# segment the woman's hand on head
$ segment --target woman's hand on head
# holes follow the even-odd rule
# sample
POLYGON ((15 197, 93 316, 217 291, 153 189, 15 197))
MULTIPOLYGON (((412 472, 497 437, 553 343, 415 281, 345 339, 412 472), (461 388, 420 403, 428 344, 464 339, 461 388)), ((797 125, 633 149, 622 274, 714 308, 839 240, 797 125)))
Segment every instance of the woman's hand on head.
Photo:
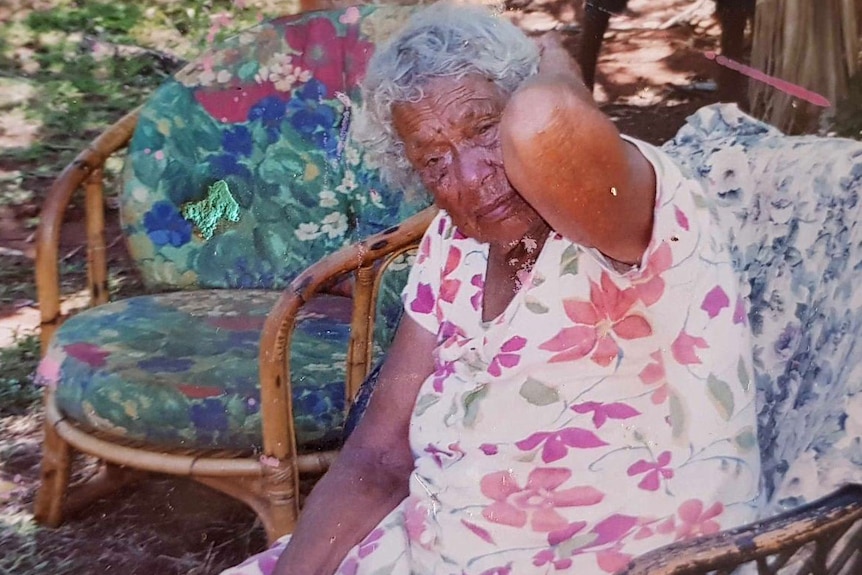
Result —
POLYGON ((525 82, 525 88, 532 82, 541 81, 560 81, 571 83, 580 98, 591 103, 593 102, 592 94, 585 85, 580 67, 564 45, 562 35, 556 31, 550 31, 534 38, 535 43, 539 49, 540 57, 539 67, 537 75, 525 82))

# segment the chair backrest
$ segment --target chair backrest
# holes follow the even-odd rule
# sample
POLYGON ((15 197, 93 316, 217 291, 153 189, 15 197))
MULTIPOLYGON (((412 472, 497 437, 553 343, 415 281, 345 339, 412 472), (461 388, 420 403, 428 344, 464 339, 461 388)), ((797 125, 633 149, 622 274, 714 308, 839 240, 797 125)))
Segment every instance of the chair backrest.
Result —
POLYGON ((838 138, 790 137, 744 114, 733 105, 717 105, 700 110, 664 148, 706 182, 722 226, 729 231, 734 264, 743 276, 751 305, 749 317, 754 337, 754 363, 758 396, 759 434, 765 487, 771 504, 765 511, 766 515, 821 497, 844 483, 862 481, 862 347, 857 345, 862 328, 862 229, 857 223, 860 218, 859 190, 862 185, 862 143, 838 138))
POLYGON ((147 286, 154 289, 199 288, 284 288, 304 267, 344 245, 387 228, 429 204, 429 198, 419 190, 392 190, 383 185, 375 168, 364 161, 362 152, 347 140, 352 110, 360 103, 358 86, 374 48, 405 21, 414 8, 398 6, 365 6, 286 17, 263 23, 214 47, 162 85, 143 108, 130 146, 121 199, 122 221, 132 255, 147 286))

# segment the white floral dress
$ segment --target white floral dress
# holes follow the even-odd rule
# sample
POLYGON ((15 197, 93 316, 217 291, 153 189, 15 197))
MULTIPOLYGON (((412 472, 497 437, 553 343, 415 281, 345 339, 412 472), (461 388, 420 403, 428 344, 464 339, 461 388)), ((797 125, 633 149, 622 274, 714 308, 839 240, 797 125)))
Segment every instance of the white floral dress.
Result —
MULTIPOLYGON (((440 213, 423 240, 404 297, 405 311, 421 325, 437 335, 436 372, 423 383, 413 412, 410 441, 416 460, 408 497, 347 555, 338 573, 455 574, 612 573, 626 566, 631 557, 674 541, 731 527, 755 519, 759 497, 759 466, 749 332, 745 307, 725 242, 696 180, 685 177, 671 160, 655 147, 632 140, 653 164, 659 182, 652 239, 640 266, 621 275, 597 252, 581 248, 552 232, 531 271, 523 273, 520 289, 500 317, 484 324, 481 315, 488 246, 461 235, 445 212, 440 213)), ((281 545, 235 569, 232 573, 268 573, 281 545)))

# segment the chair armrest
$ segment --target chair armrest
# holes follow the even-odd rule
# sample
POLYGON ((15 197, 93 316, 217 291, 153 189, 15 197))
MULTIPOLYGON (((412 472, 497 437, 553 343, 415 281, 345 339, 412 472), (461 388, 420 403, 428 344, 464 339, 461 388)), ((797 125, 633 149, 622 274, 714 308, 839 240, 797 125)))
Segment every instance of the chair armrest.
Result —
POLYGON ((436 207, 430 207, 409 218, 400 224, 355 244, 345 247, 314 264, 301 273, 282 294, 266 319, 261 337, 259 358, 264 455, 268 458, 275 458, 287 466, 295 458, 297 451, 291 402, 289 348, 297 313, 304 304, 343 274, 367 268, 377 261, 418 243, 436 213, 436 207))
POLYGON ((102 200, 102 169, 107 158, 118 150, 126 146, 131 138, 137 122, 139 108, 126 115, 91 142, 71 163, 67 165, 52 185, 43 204, 36 236, 36 263, 35 276, 41 319, 41 347, 43 354, 53 334, 61 321, 60 308, 59 263, 58 255, 60 234, 64 214, 73 194, 83 183, 87 182, 87 201, 88 282, 91 295, 91 304, 107 301, 106 270, 103 233, 104 215, 102 200))
MULTIPOLYGON (((710 535, 668 545, 635 558, 620 575, 697 575, 709 572, 730 573, 735 567, 750 562, 757 562, 760 573, 777 573, 780 567, 792 558, 797 550, 813 544, 814 550, 804 562, 805 568, 798 573, 858 573, 862 558, 856 556, 857 570, 842 570, 840 565, 853 559, 853 553, 840 554, 827 569, 828 553, 842 537, 855 526, 862 526, 862 485, 847 485, 825 497, 774 517, 710 535), (774 555, 774 561, 767 563, 767 559, 774 555)), ((862 530, 852 535, 856 542, 848 542, 848 548, 852 551, 862 543, 862 530)))

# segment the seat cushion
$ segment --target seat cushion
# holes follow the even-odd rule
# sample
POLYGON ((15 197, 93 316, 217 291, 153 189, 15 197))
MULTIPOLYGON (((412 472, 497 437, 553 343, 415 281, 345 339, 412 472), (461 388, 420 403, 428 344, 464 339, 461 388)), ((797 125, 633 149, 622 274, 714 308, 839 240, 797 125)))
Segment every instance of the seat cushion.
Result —
MULTIPOLYGON (((38 371, 40 380, 55 387, 58 406, 65 415, 83 426, 124 438, 170 448, 259 449, 262 443, 258 360, 259 340, 265 319, 280 292, 252 290, 204 290, 137 297, 87 310, 66 321, 57 332, 38 371)), ((349 298, 326 296, 317 298, 303 308, 291 345, 292 391, 298 445, 305 450, 329 446, 340 441, 345 405, 344 378, 351 306, 349 298)))

